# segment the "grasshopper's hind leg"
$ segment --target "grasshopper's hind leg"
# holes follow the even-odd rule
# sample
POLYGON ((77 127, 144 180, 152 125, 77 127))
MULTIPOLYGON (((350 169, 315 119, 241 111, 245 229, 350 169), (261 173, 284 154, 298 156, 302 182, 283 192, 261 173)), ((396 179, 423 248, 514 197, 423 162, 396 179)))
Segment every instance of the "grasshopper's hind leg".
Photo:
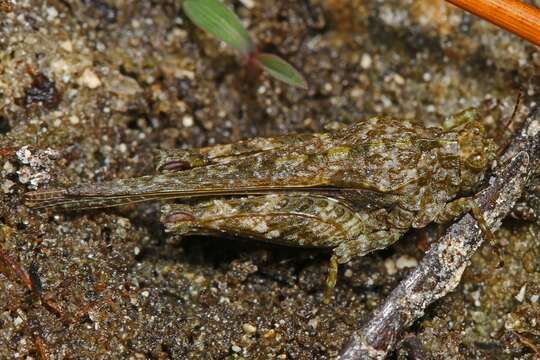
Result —
POLYGON ((495 243, 494 237, 474 198, 470 197, 463 197, 455 200, 449 203, 448 202, 440 215, 434 220, 438 223, 445 223, 455 219, 460 216, 470 212, 477 222, 480 229, 485 239, 488 240, 495 252, 498 259, 498 263, 497 268, 502 267, 503 263, 502 250, 500 246, 495 243))
POLYGON ((367 229, 365 233, 359 234, 354 238, 341 244, 333 250, 333 254, 330 260, 327 282, 327 287, 325 293, 324 302, 329 303, 332 296, 332 290, 336 283, 338 264, 342 264, 346 263, 355 257, 363 256, 378 249, 382 249, 396 242, 403 234, 405 230, 391 227, 383 230, 367 229))
POLYGON ((334 288, 337 282, 338 270, 339 265, 338 264, 338 258, 334 253, 330 259, 328 267, 328 273, 326 282, 326 286, 324 294, 324 298, 323 302, 327 304, 331 302, 332 294, 334 288))
MULTIPOLYGON (((202 201, 189 204, 167 205, 162 210, 162 220, 167 231, 183 235, 204 233, 225 234, 256 239, 267 242, 299 247, 335 248, 352 239, 356 239, 362 228, 360 216, 345 203, 330 197, 299 193, 292 194, 278 194, 202 201)), ((331 291, 336 282, 338 263, 342 263, 345 259, 334 254, 330 261, 327 283, 326 299, 330 299, 331 291)))
POLYGON ((471 211, 471 213, 477 222, 485 238, 493 244, 493 235, 488 226, 474 198, 470 197, 462 197, 446 204, 442 211, 434 221, 438 223, 447 223, 471 211))

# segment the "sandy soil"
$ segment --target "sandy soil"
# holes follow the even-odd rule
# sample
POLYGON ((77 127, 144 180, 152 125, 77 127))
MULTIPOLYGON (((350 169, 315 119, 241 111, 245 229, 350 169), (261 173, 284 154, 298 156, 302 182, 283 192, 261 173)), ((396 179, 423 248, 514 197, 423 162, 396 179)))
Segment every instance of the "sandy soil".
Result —
MULTIPOLYGON (((342 266, 333 302, 329 306, 322 303, 328 253, 271 246, 247 240, 198 237, 182 239, 164 234, 159 221, 159 203, 99 211, 60 213, 30 211, 21 199, 28 190, 152 174, 154 149, 211 145, 257 136, 318 131, 381 112, 434 125, 450 114, 471 106, 495 107, 484 120, 495 134, 510 115, 518 90, 523 90, 525 107, 540 92, 540 51, 521 40, 440 1, 374 1, 345 0, 273 1, 229 1, 262 49, 282 55, 304 73, 310 86, 308 91, 291 88, 265 77, 251 78, 237 55, 192 25, 181 12, 181 1, 64 0, 3 0, 0 9, 0 245, 4 252, 21 264, 44 295, 40 301, 7 266, 0 267, 0 358, 103 359, 329 359, 335 357, 352 331, 421 258, 427 245, 425 232, 411 232, 396 245, 342 266)), ((540 229, 534 224, 510 222, 496 236, 503 249, 504 266, 499 269, 491 247, 485 246, 475 257, 457 290, 430 308, 426 316, 412 328, 405 344, 392 356, 405 359, 415 349, 439 359, 532 359, 540 344, 540 229)))

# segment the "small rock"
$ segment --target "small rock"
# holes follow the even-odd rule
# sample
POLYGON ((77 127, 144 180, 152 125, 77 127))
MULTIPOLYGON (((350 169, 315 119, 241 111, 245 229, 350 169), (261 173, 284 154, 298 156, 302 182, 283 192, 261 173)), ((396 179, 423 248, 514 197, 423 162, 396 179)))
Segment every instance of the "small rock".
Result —
POLYGON ((30 182, 31 176, 31 169, 27 166, 25 166, 23 167, 17 171, 18 179, 18 181, 22 184, 26 184, 30 182))
POLYGON ((69 119, 70 123, 74 125, 79 124, 80 120, 79 119, 76 115, 73 115, 69 117, 69 119))
POLYGON ((521 303, 522 302, 524 301, 526 290, 526 285, 527 284, 523 285, 518 293, 515 297, 516 300, 521 303))
POLYGON ((193 80, 195 77, 195 73, 192 71, 184 69, 176 69, 174 72, 174 76, 179 79, 188 78, 186 79, 193 80))
POLYGON ((361 59, 360 66, 364 69, 366 70, 370 68, 372 64, 372 59, 370 55, 368 54, 363 54, 361 59))
POLYGON ((37 106, 42 106, 49 110, 55 109, 59 104, 61 100, 61 96, 59 92, 56 88, 55 82, 49 79, 48 77, 41 73, 34 74, 34 76, 30 87, 26 88, 24 97, 15 99, 17 104, 26 108, 37 106))
POLYGON ((18 176, 18 181, 22 184, 26 184, 31 189, 36 189, 38 185, 47 183, 51 179, 49 172, 51 164, 51 160, 55 160, 59 158, 59 152, 51 149, 38 150, 33 153, 30 151, 29 146, 24 146, 16 151, 17 160, 24 165, 16 172, 18 176))
POLYGON ((397 273, 397 269, 396 264, 394 260, 390 258, 389 258, 384 261, 384 265, 386 269, 388 275, 392 275, 396 273, 397 273))
POLYGON ((127 145, 124 143, 122 143, 117 146, 118 151, 120 151, 122 153, 126 153, 128 149, 127 145))
POLYGON ((253 9, 255 5, 255 2, 252 0, 240 0, 240 1, 245 7, 249 9, 253 9))
POLYGON ((23 321, 23 319, 22 318, 18 316, 18 317, 15 318, 13 322, 15 326, 16 326, 20 325, 23 321))
POLYGON ((92 70, 87 68, 87 70, 86 68, 78 81, 81 85, 85 86, 91 89, 94 89, 100 86, 101 86, 101 82, 98 76, 92 70))
POLYGON ((248 323, 246 323, 242 325, 243 330, 248 334, 254 334, 257 330, 258 329, 254 326, 248 323))
POLYGON ((396 73, 393 77, 395 83, 399 85, 403 85, 405 84, 405 80, 401 75, 396 73))
POLYGON ((23 164, 29 164, 30 160, 30 158, 32 155, 31 151, 29 150, 28 146, 22 146, 16 153, 18 160, 23 164))
POLYGON ((108 90, 116 94, 120 95, 129 96, 133 96, 137 94, 142 92, 142 89, 137 81, 133 78, 117 74, 116 76, 112 76, 106 83, 108 87, 108 90))
POLYGON ((191 115, 187 115, 182 118, 182 125, 185 127, 189 127, 193 126, 194 122, 194 120, 192 116, 191 115))
POLYGON ((58 11, 54 7, 50 6, 52 7, 47 7, 47 11, 46 9, 47 15, 47 20, 50 21, 54 20, 58 15, 58 11))
POLYGON ((7 194, 12 192, 12 189, 11 189, 15 184, 14 182, 8 179, 4 181, 1 187, 2 187, 2 191, 7 194))
POLYGON ((418 265, 418 261, 414 258, 410 256, 404 255, 399 257, 396 261, 396 265, 397 269, 409 268, 413 268, 417 266, 418 265))
POLYGON ((318 326, 319 322, 319 318, 317 317, 315 317, 313 318, 308 321, 308 325, 314 329, 316 330, 318 326))
POLYGON ((67 40, 65 41, 63 41, 59 42, 59 46, 64 50, 71 53, 73 50, 73 46, 71 41, 67 40))
POLYGON ((13 164, 10 163, 12 162, 6 161, 4 164, 3 169, 5 172, 5 174, 9 174, 14 173, 16 169, 15 168, 13 164))

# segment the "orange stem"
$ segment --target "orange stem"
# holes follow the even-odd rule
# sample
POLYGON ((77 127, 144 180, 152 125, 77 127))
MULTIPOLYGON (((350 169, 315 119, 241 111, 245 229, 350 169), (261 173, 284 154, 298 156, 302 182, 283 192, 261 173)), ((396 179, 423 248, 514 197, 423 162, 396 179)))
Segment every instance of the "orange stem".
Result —
POLYGON ((540 46, 540 9, 517 0, 445 0, 484 19, 527 40, 535 45, 540 46))

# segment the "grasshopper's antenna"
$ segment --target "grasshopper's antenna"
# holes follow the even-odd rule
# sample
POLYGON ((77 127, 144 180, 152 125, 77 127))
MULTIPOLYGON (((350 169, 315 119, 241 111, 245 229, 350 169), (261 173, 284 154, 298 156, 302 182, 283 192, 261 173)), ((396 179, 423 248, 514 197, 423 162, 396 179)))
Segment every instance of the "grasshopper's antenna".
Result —
POLYGON ((520 105, 523 93, 523 91, 519 89, 515 103, 513 111, 511 116, 505 124, 502 131, 497 135, 496 139, 496 143, 499 144, 498 156, 502 155, 510 143, 512 139, 513 131, 509 129, 511 128, 513 123, 520 105))

